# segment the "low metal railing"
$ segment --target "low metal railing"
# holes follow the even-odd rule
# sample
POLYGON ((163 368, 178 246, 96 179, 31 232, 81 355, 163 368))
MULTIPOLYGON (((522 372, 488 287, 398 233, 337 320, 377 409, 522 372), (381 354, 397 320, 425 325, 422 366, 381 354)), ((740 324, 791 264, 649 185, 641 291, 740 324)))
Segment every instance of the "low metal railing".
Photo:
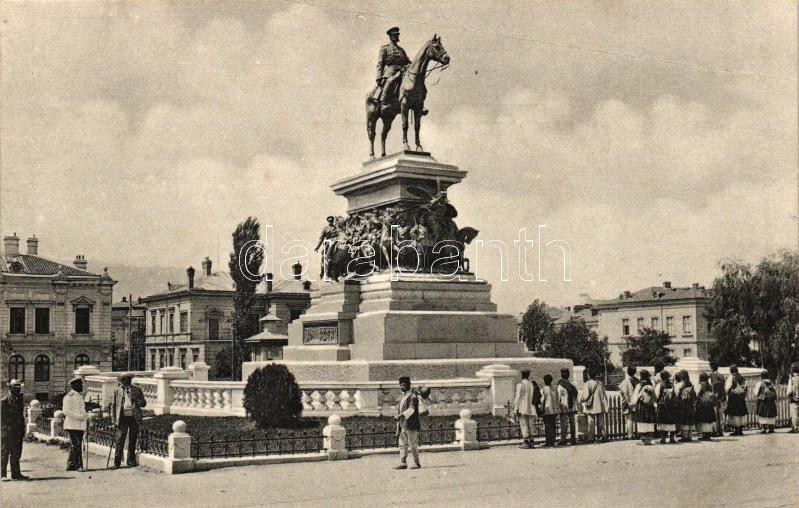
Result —
POLYGON ((191 457, 195 459, 240 457, 264 455, 272 455, 316 453, 322 450, 322 439, 321 428, 303 430, 285 430, 275 431, 266 436, 256 437, 249 437, 238 434, 226 434, 219 436, 212 436, 206 440, 200 441, 193 440, 191 446, 191 457))

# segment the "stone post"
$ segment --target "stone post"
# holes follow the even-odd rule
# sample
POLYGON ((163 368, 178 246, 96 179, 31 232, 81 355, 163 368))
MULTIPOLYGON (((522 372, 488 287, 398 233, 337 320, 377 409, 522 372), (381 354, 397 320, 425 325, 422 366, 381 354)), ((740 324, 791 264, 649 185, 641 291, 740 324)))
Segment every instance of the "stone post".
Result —
POLYGON ((169 414, 171 405, 174 399, 174 394, 170 384, 171 380, 182 379, 188 379, 189 373, 178 367, 164 367, 152 376, 157 382, 157 399, 153 409, 154 413, 157 415, 169 414))
POLYGON ((360 388, 355 391, 354 395, 355 401, 355 405, 359 415, 374 416, 379 416, 380 414, 379 397, 378 399, 379 391, 377 388, 360 388))
POLYGON ((168 456, 169 462, 166 472, 170 474, 185 472, 193 469, 194 460, 191 457, 191 438, 190 434, 186 433, 186 423, 181 420, 176 420, 172 426, 172 432, 168 437, 168 456))
POLYGON ((26 430, 26 434, 31 434, 36 431, 36 423, 42 413, 40 406, 40 402, 35 399, 30 402, 28 409, 26 430))
POLYGON ((50 437, 52 438, 59 437, 63 433, 63 429, 65 414, 60 410, 55 411, 53 419, 51 420, 50 437))
POLYGON ((113 403, 114 393, 118 384, 118 378, 110 376, 104 376, 100 378, 101 386, 101 401, 100 399, 101 408, 105 411, 110 411, 111 406, 113 403))
POLYGON ((334 414, 328 417, 328 423, 323 430, 323 446, 328 456, 328 460, 340 460, 348 458, 348 452, 346 448, 346 429, 341 424, 341 416, 334 414))
POLYGON ((456 441, 460 446, 462 450, 471 450, 479 448, 477 433, 477 422, 472 419, 472 413, 470 409, 465 408, 460 411, 460 417, 455 423, 456 432, 455 433, 456 441))
POLYGON ((194 381, 208 381, 208 373, 210 369, 210 366, 204 362, 198 361, 193 363, 188 366, 188 370, 190 374, 190 379, 194 381))
POLYGON ((512 402, 515 394, 515 385, 520 378, 520 372, 504 364, 493 364, 485 367, 478 371, 475 375, 479 378, 487 379, 491 381, 491 396, 492 394, 491 408, 492 414, 496 416, 507 416, 507 403, 512 402))
POLYGON ((86 376, 90 376, 101 375, 101 371, 97 366, 89 365, 83 365, 72 371, 73 375, 81 377, 85 379, 86 376))

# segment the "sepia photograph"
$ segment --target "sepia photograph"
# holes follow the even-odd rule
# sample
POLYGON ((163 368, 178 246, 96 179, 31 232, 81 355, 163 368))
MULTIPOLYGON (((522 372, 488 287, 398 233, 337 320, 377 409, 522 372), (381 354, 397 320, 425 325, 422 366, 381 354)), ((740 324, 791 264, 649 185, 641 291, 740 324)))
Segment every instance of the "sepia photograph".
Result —
POLYGON ((799 5, 795 0, 403 0, 0 0, 0 411, 2 458, 0 504, 4 507, 560 507, 799 507, 799 117, 797 88, 799 5))

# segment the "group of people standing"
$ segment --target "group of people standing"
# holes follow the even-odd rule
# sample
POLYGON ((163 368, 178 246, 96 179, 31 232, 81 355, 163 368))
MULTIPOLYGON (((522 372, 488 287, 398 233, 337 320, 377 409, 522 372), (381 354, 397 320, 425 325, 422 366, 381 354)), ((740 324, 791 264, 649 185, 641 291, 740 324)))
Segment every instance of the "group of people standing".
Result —
MULTIPOLYGON (((120 378, 111 409, 111 420, 115 427, 115 446, 114 469, 120 467, 124 452, 126 437, 128 442, 127 466, 136 467, 136 445, 139 429, 142 423, 142 408, 146 406, 146 401, 140 388, 132 385, 133 375, 124 373, 120 378)), ((9 383, 9 394, 2 398, 2 404, 0 408, 0 419, 2 423, 2 480, 26 480, 30 478, 21 473, 20 465, 25 427, 24 406, 22 398, 22 383, 13 378, 9 383), (6 474, 9 461, 11 468, 11 476, 7 479, 6 474)), ((83 443, 89 430, 87 409, 83 391, 83 378, 76 377, 69 382, 70 389, 63 398, 62 409, 64 416, 63 428, 68 435, 70 443, 66 467, 67 471, 86 472, 83 457, 83 443)))
MULTIPOLYGON (((730 366, 730 375, 725 377, 718 372, 718 365, 711 363, 711 373, 700 373, 697 386, 693 384, 687 371, 683 370, 673 376, 660 365, 656 365, 654 378, 645 368, 637 376, 635 367, 627 367, 627 377, 619 388, 622 399, 627 438, 635 438, 637 434, 645 445, 651 444, 653 438, 660 437, 660 443, 675 443, 677 434, 681 442, 691 442, 693 433, 701 434, 700 439, 708 441, 723 435, 726 427, 732 429, 730 435, 741 436, 749 414, 747 403, 748 388, 745 380, 735 365, 730 366)), ((776 424, 777 408, 777 393, 767 371, 763 370, 752 392, 756 400, 756 413, 762 433, 773 433, 776 424)), ((792 433, 799 432, 799 416, 797 409, 799 402, 799 364, 794 364, 788 389, 792 416, 792 433)))
MULTIPOLYGON (((749 415, 747 400, 749 389, 745 380, 735 365, 730 366, 730 375, 726 377, 718 372, 718 365, 711 363, 711 373, 700 373, 696 386, 687 371, 681 370, 672 376, 661 363, 654 365, 654 374, 645 369, 627 368, 627 377, 619 386, 627 440, 640 438, 644 445, 649 445, 657 438, 663 443, 690 442, 695 434, 700 434, 700 440, 708 441, 721 436, 728 427, 732 436, 741 436, 749 415)), ((542 388, 530 379, 530 370, 521 371, 522 378, 515 388, 514 409, 523 439, 522 448, 533 448, 533 422, 539 415, 544 420, 545 447, 556 446, 556 421, 560 419, 561 431, 560 445, 576 444, 575 416, 578 411, 586 414, 588 426, 586 441, 608 440, 604 418, 608 410, 608 396, 602 383, 585 372, 585 384, 579 392, 569 381, 569 368, 561 369, 561 378, 554 387, 552 375, 544 375, 542 388)), ((756 400, 756 413, 762 433, 774 433, 777 414, 777 393, 767 371, 763 370, 752 392, 756 400)), ((791 433, 799 433, 799 362, 792 364, 792 372, 788 383, 791 417, 791 433)))

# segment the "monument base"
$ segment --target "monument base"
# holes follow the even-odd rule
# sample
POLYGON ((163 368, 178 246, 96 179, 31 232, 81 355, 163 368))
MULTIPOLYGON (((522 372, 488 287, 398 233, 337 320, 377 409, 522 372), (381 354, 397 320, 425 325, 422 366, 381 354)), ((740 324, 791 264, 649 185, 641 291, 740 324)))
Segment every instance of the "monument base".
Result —
POLYGON ((518 340, 516 319, 511 315, 498 313, 490 298, 490 285, 467 272, 450 278, 435 274, 399 274, 386 271, 360 280, 353 279, 325 285, 312 298, 312 305, 306 313, 289 325, 289 345, 283 348, 285 362, 366 360, 370 361, 526 357, 526 349, 518 340))

